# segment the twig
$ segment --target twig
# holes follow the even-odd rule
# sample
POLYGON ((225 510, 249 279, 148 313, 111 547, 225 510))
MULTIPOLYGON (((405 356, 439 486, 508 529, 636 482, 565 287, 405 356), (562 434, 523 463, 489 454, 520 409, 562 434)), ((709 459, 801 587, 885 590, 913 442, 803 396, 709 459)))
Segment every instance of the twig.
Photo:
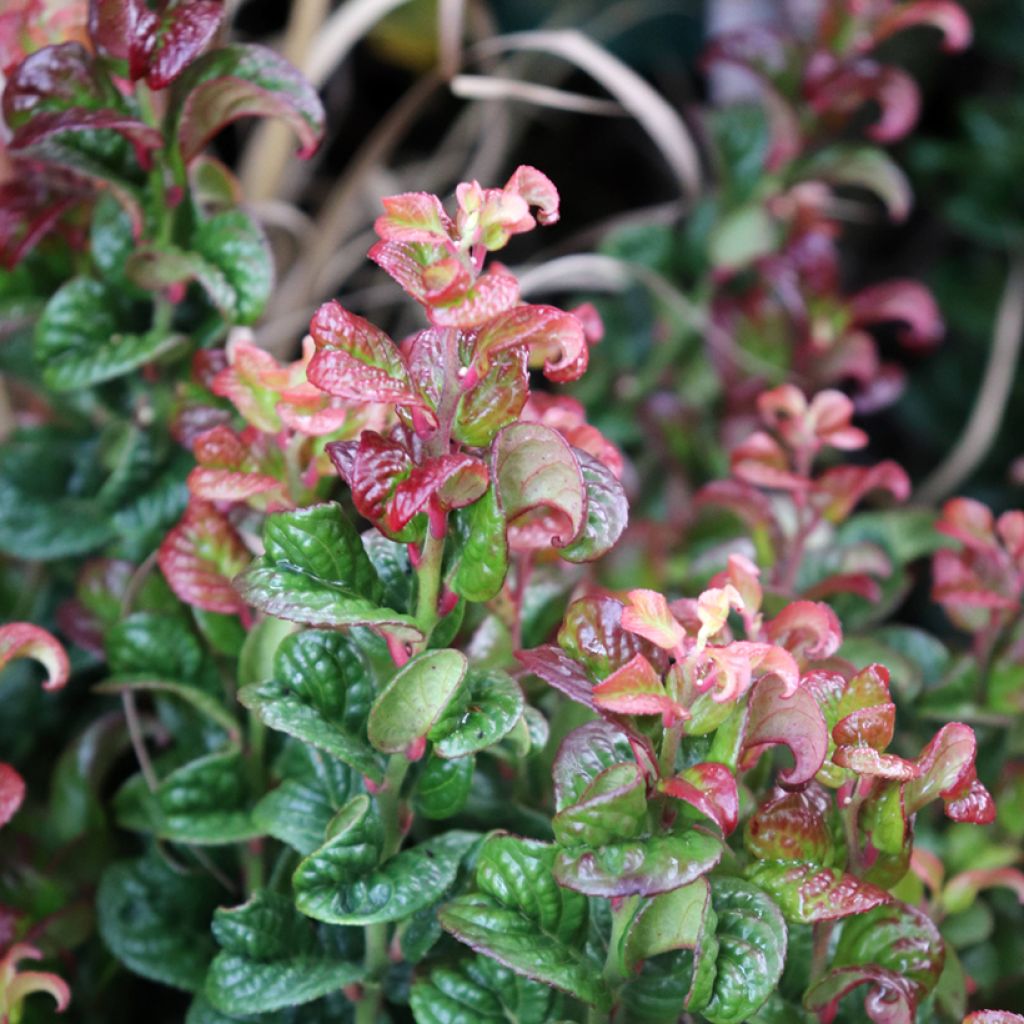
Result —
POLYGON ((462 62, 462 46, 465 21, 465 0, 438 0, 438 50, 439 54, 438 71, 445 80, 450 80, 458 73, 462 62))
MULTIPOLYGON (((290 129, 281 121, 271 120, 263 123, 256 129, 242 156, 239 173, 243 194, 252 200, 265 200, 276 195, 292 152, 289 142, 290 129)), ((292 4, 284 40, 281 49, 282 55, 300 69, 305 65, 311 44, 318 34, 329 12, 329 0, 303 0, 292 4)))
POLYGON ((976 400, 960 439, 946 458, 925 480, 916 492, 916 499, 931 505, 954 492, 970 477, 986 456, 999 430, 1016 374, 1024 332, 1024 253, 1015 253, 1012 259, 996 318, 989 358, 976 400))
POLYGON ((510 78, 482 75, 456 75, 451 82, 451 90, 455 96, 466 99, 491 100, 497 99, 520 101, 552 109, 602 116, 629 116, 626 110, 617 102, 559 89, 544 85, 510 78))
POLYGON ((144 735, 139 717, 134 693, 124 689, 121 694, 124 713, 131 743, 137 761, 150 793, 155 792, 159 785, 159 779, 155 771, 146 748, 144 735))
POLYGON ((477 45, 477 52, 483 54, 522 50, 543 52, 570 62, 588 74, 618 100, 645 130, 656 145, 675 176, 684 195, 698 195, 701 185, 701 171, 698 153, 687 126, 667 100, 632 69, 609 51, 574 28, 513 33, 487 40, 477 45))

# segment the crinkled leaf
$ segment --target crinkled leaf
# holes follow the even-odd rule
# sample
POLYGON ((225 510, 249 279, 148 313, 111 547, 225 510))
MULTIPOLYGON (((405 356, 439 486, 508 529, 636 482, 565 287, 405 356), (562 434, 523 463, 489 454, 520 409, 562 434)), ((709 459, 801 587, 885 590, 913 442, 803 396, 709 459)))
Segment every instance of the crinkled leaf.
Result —
POLYGON ((150 793, 141 774, 134 776, 115 796, 115 808, 119 821, 126 827, 150 832, 166 840, 197 845, 220 845, 253 839, 261 834, 250 812, 255 799, 249 788, 245 763, 239 750, 210 754, 185 764, 161 780, 155 791, 150 793))
POLYGON ((492 486, 474 503, 453 513, 452 520, 459 543, 454 558, 454 566, 448 578, 450 588, 468 601, 483 602, 495 597, 500 591, 508 571, 508 549, 505 519, 498 503, 496 489, 492 486))
POLYGON ((477 861, 476 880, 479 892, 458 897, 442 908, 439 917, 444 928, 476 951, 494 959, 517 973, 557 988, 590 1005, 607 1008, 611 1001, 598 964, 581 951, 581 938, 586 925, 587 905, 585 897, 562 888, 555 881, 552 871, 556 846, 500 835, 486 841, 477 861))
POLYGON ((269 516, 264 528, 264 557, 234 581, 240 592, 248 602, 275 616, 312 625, 329 626, 378 625, 389 627, 392 633, 411 640, 422 639, 421 632, 409 616, 376 605, 383 589, 357 533, 338 504, 329 503, 269 516))
POLYGON ((366 740, 366 722, 374 692, 373 678, 367 660, 354 642, 342 633, 311 630, 288 636, 281 643, 275 658, 274 679, 245 686, 239 691, 239 702, 252 710, 271 728, 284 732, 331 754, 357 770, 377 780, 383 779, 381 760, 366 740))
POLYGON ((442 758, 462 758, 498 743, 511 731, 523 714, 525 702, 521 688, 507 673, 493 669, 484 672, 470 671, 466 681, 446 708, 441 718, 430 730, 429 737, 433 743, 435 752, 442 758))
POLYGON ((476 384, 461 396, 457 409, 452 431, 454 439, 472 447, 486 447, 492 442, 498 431, 516 421, 528 398, 529 382, 526 350, 517 349, 498 353, 493 359, 487 371, 476 384))
POLYGON ((479 955, 459 960, 453 966, 439 965, 427 976, 415 982, 410 993, 410 1004, 418 1024, 508 1024, 511 1020, 521 1024, 546 1024, 559 1018, 560 997, 552 988, 517 974, 488 957, 479 955))
POLYGON ((157 330, 141 333, 124 332, 119 315, 121 304, 108 286, 90 278, 78 277, 69 281, 53 295, 36 324, 35 337, 35 356, 42 367, 43 377, 48 386, 58 391, 74 390, 122 376, 180 346, 184 339, 180 336, 157 330))
POLYGON ((614 765, 630 761, 633 756, 632 749, 624 732, 602 719, 586 723, 572 731, 563 741, 556 756, 552 771, 553 775, 556 808, 559 812, 579 800, 589 785, 604 771, 614 765))
POLYGON ((646 826, 647 806, 645 780, 637 764, 628 762, 613 765, 602 771, 588 783, 576 801, 558 812, 552 822, 556 842, 563 847, 602 846, 620 839, 638 837, 646 826))
POLYGON ((804 997, 804 1007, 821 1014, 833 1013, 844 995, 860 985, 869 985, 864 1005, 866 1016, 876 1024, 913 1024, 918 1004, 935 986, 942 971, 945 951, 943 941, 933 923, 923 912, 899 902, 894 902, 845 921, 829 972, 809 988, 804 997))
POLYGON ((101 880, 97 897, 98 920, 100 935, 115 957, 136 974, 157 982, 193 992, 200 988, 215 948, 209 927, 212 911, 223 894, 215 882, 203 872, 184 874, 175 871, 154 853, 137 860, 115 862, 107 868, 101 880))
POLYGON ((311 921, 299 914, 289 897, 261 889, 242 906, 218 909, 214 914, 212 932, 221 949, 212 962, 204 987, 205 994, 213 1006, 225 1013, 238 1016, 272 1011, 285 1007, 303 1005, 362 979, 366 970, 362 965, 344 961, 321 939, 311 921))
POLYGON ((770 899, 756 887, 738 878, 712 878, 712 903, 716 918, 715 936, 717 943, 716 973, 710 1002, 699 1011, 712 1024, 739 1024, 749 1018, 777 987, 785 964, 787 941, 786 926, 778 909, 770 899))
POLYGON ((747 868, 747 876, 772 896, 790 922, 804 924, 861 914, 890 900, 886 892, 845 871, 845 850, 832 817, 831 799, 823 789, 812 785, 803 791, 781 795, 763 805, 748 820, 744 839, 747 850, 757 860, 747 868))
POLYGON ((158 551, 158 561, 162 572, 173 592, 184 602, 207 611, 228 614, 243 612, 246 607, 231 581, 250 561, 250 553, 230 522, 213 505, 204 501, 192 500, 183 518, 166 536, 158 551))
POLYGON ((348 803, 331 824, 327 841, 300 863, 293 877, 296 906, 306 915, 331 924, 363 925, 401 920, 436 901, 454 880, 461 859, 478 837, 473 833, 449 831, 397 853, 382 864, 378 864, 383 836, 379 820, 368 796, 359 796, 348 803))
POLYGON ((572 658, 577 659, 594 678, 603 679, 632 660, 638 654, 642 654, 660 671, 667 664, 664 654, 647 641, 624 628, 622 621, 624 605, 615 598, 596 596, 581 598, 570 604, 558 633, 558 643, 572 658))

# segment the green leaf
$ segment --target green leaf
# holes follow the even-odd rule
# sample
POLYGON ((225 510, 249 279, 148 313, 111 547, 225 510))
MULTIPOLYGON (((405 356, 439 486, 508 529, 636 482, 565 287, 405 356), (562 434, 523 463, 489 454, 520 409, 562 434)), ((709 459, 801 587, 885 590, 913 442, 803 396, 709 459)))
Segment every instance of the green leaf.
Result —
POLYGON ((205 994, 214 1008, 231 1015, 262 1013, 286 1007, 303 1005, 362 979, 366 973, 364 967, 338 958, 310 921, 299 914, 288 897, 265 890, 258 892, 241 906, 216 910, 211 930, 222 951, 213 959, 205 984, 205 994))
POLYGON ((181 336, 158 330, 136 333, 123 331, 120 312, 122 304, 111 287, 90 278, 78 277, 68 282, 53 295, 37 322, 35 336, 35 354, 46 384, 56 391, 75 390, 122 376, 168 352, 183 346, 185 339, 181 336))
POLYGON ((582 952, 582 941, 587 919, 587 900, 582 896, 559 887, 552 872, 556 848, 549 844, 497 835, 486 842, 478 859, 476 879, 479 893, 456 897, 439 912, 443 927, 468 946, 522 975, 558 988, 590 1005, 606 1010, 612 1000, 601 974, 601 966, 582 952))
POLYGON ((383 593, 382 598, 388 606, 400 610, 409 610, 411 597, 413 576, 409 560, 407 546, 392 540, 376 529, 371 529, 361 533, 361 540, 369 558, 383 585, 383 593))
POLYGON ((478 501, 468 507, 454 511, 451 516, 457 540, 457 545, 453 568, 447 578, 450 588, 468 601, 477 602, 488 601, 499 593, 508 571, 508 547, 505 518, 499 506, 495 487, 490 487, 478 501))
POLYGON ((450 649, 423 652, 412 659, 395 674, 373 704, 367 723, 370 742, 379 750, 389 753, 400 753, 429 733, 438 722, 462 685, 467 669, 467 661, 463 653, 450 649))
POLYGON ((190 875, 174 871, 156 855, 151 854, 138 860, 116 862, 107 868, 100 883, 97 899, 99 931, 108 948, 130 970, 153 981, 193 992, 200 988, 215 948, 209 929, 210 917, 223 891, 204 873, 190 875))
POLYGON ((155 791, 150 793, 141 775, 136 775, 125 784, 115 797, 115 808, 120 823, 129 828, 152 832, 162 839, 195 845, 221 845, 253 839, 262 834, 251 814, 253 799, 247 783, 245 763, 241 751, 210 754, 183 765, 162 780, 155 791))
POLYGON ((200 285, 209 301, 227 323, 234 322, 236 315, 236 294, 225 273, 218 267, 202 257, 199 253, 165 244, 144 246, 133 252, 127 262, 125 270, 128 279, 136 286, 147 291, 156 292, 174 285, 183 284, 193 281, 200 285))
POLYGON ((192 239, 193 248, 206 262, 219 270, 226 280, 233 293, 233 318, 236 323, 253 324, 261 316, 272 291, 274 280, 274 265, 268 242, 260 226, 242 210, 231 210, 219 214, 200 224, 192 239))
POLYGON ((450 832, 434 837, 398 853, 382 864, 378 863, 383 841, 383 834, 378 815, 369 797, 358 795, 345 806, 330 825, 327 841, 299 864, 293 877, 296 907, 307 916, 332 924, 362 925, 401 920, 436 901, 454 881, 461 859, 478 838, 474 833, 450 832))
POLYGON ((436 966, 430 974, 413 985, 410 995, 410 1005, 418 1024, 548 1024, 560 1016, 560 995, 547 986, 520 976, 495 961, 482 956, 475 956, 459 961, 455 966, 436 966))
POLYGON ((124 619, 107 633, 105 645, 109 667, 114 676, 148 676, 193 682, 201 678, 207 668, 202 648, 194 634, 182 620, 151 612, 137 612, 124 619))
POLYGON ((316 748, 297 741, 289 741, 275 763, 274 774, 282 778, 279 785, 261 798, 253 809, 253 818, 262 831, 291 846, 303 856, 309 855, 323 843, 328 825, 342 806, 364 791, 360 772, 331 757, 326 757, 316 748))
POLYGON ((754 1013, 777 987, 785 964, 787 937, 786 927, 781 914, 770 898, 753 885, 735 878, 712 878, 712 904, 717 920, 715 934, 718 946, 713 993, 709 1003, 699 1011, 712 1024, 740 1024, 754 1013))
POLYGON ((240 593, 251 604, 279 618, 320 626, 348 626, 363 625, 386 626, 399 640, 422 640, 422 634, 412 617, 378 606, 384 588, 355 530, 338 504, 327 503, 269 516, 264 527, 265 555, 235 581, 240 593))
POLYGON ((875 147, 859 146, 831 145, 805 164, 802 170, 803 177, 820 179, 835 185, 860 187, 871 192, 884 202, 892 220, 904 220, 912 206, 912 191, 906 176, 899 166, 885 151, 875 147))
MULTIPOLYGON (((697 950, 712 912, 710 885, 706 878, 701 878, 687 886, 655 896, 641 904, 626 933, 623 953, 627 966, 632 966, 645 959, 680 949, 697 950)), ((710 926, 713 933, 714 920, 710 926)))
POLYGON ((432 752, 420 775, 415 792, 415 805, 420 814, 431 820, 441 820, 454 816, 465 806, 471 790, 475 761, 473 755, 451 759, 442 759, 432 752))
POLYGON ((561 811, 580 800, 588 786, 607 768, 633 759, 632 749, 625 733, 607 721, 595 720, 584 724, 571 732, 560 745, 553 769, 556 810, 561 811))
POLYGON ((558 855, 553 869, 559 884, 588 895, 613 897, 631 895, 654 895, 686 885, 712 869, 722 857, 722 841, 696 827, 679 834, 657 835, 629 840, 616 841, 600 847, 578 846, 563 849, 558 855))
POLYGON ((311 630, 287 636, 280 644, 275 659, 274 679, 245 686, 238 693, 239 702, 257 714, 266 725, 324 750, 377 781, 383 781, 382 761, 366 740, 366 720, 373 694, 373 680, 370 668, 360 649, 352 640, 341 633, 311 630))
POLYGON ((440 719, 429 733, 435 751, 441 758, 460 758, 487 748, 502 740, 512 730, 523 714, 525 702, 521 688, 508 674, 497 670, 485 672, 469 672, 465 685, 461 686, 440 719))
POLYGON ((94 207, 91 225, 89 250, 95 267, 106 281, 122 279, 126 262, 137 246, 133 234, 131 217, 111 191, 102 191, 99 196, 94 207))
POLYGON ((563 847, 586 846, 602 846, 618 839, 638 837, 646 827, 647 811, 646 786, 644 777, 637 764, 632 762, 616 764, 600 772, 584 789, 576 802, 557 813, 552 822, 556 841, 563 847))
POLYGON ((0 550, 15 557, 32 560, 52 560, 85 554, 106 544, 117 535, 108 512, 97 499, 83 487, 97 454, 97 442, 74 437, 64 428, 37 428, 17 432, 5 441, 0 452, 0 550), (74 523, 74 530, 68 529, 68 523, 74 523))
POLYGON ((942 972, 945 953, 944 943, 933 923, 923 912, 899 902, 892 903, 846 920, 828 973, 813 984, 804 997, 804 1007, 820 1014, 833 1013, 841 998, 856 987, 866 984, 871 988, 866 998, 873 1004, 892 1007, 893 1019, 913 1020, 918 1003, 934 989, 942 972))

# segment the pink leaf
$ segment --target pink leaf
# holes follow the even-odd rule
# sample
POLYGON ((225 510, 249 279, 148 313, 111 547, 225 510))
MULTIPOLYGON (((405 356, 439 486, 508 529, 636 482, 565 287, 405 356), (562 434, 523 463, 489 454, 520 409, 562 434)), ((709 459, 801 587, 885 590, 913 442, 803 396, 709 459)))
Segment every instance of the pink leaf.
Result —
POLYGON ((807 86, 808 98, 814 110, 820 114, 827 115, 833 112, 850 115, 867 102, 875 101, 881 109, 881 118, 867 129, 867 134, 877 142, 885 143, 897 141, 908 133, 917 121, 920 108, 920 93, 914 80, 903 70, 867 59, 861 59, 843 65, 821 79, 810 81, 807 86))
POLYGON ((47 672, 47 679, 43 686, 45 690, 61 689, 69 679, 70 667, 66 652, 54 636, 44 629, 28 622, 15 622, 0 626, 0 670, 11 661, 21 658, 30 658, 40 662, 47 672))
POLYGON ((21 805, 25 795, 25 783, 21 776, 13 767, 0 761, 0 827, 9 822, 21 805))
POLYGON ((476 332, 470 371, 475 379, 486 373, 492 356, 501 351, 522 346, 530 352, 530 365, 542 364, 546 377, 561 381, 575 379, 585 371, 587 347, 583 326, 575 316, 550 306, 522 305, 513 308, 488 321, 476 332))
POLYGON ((224 614, 237 614, 246 612, 245 603, 232 585, 232 579, 250 563, 251 555, 232 525, 211 504, 193 499, 179 523, 169 532, 158 550, 158 561, 162 572, 177 597, 185 603, 212 612, 224 614))
POLYGON ((329 394, 355 401, 373 401, 399 405, 426 408, 424 401, 414 388, 399 350, 387 335, 368 321, 347 311, 335 300, 322 305, 313 318, 309 329, 318 350, 307 367, 308 380, 329 394))
POLYGON ((432 459, 412 469, 408 477, 398 484, 389 502, 385 522, 389 532, 398 533, 418 514, 427 510, 428 505, 434 500, 443 510, 463 507, 477 501, 487 489, 489 477, 486 466, 478 459, 467 454, 452 454, 432 459))
POLYGON ((283 492, 281 480, 267 471, 277 467, 283 475, 284 463, 272 468, 267 436, 249 428, 240 435, 226 425, 218 425, 198 436, 193 443, 193 453, 199 465, 189 473, 188 486, 192 496, 208 501, 240 502, 252 497, 277 490, 277 505, 287 507, 288 503, 283 492))
POLYGON ((702 762, 686 769, 678 775, 662 781, 659 786, 662 791, 689 804, 715 822, 726 837, 732 833, 738 824, 739 812, 739 802, 736 781, 732 773, 725 765, 714 762, 702 762))
POLYGON ((375 221, 374 230, 382 240, 393 242, 424 242, 434 244, 448 245, 451 221, 437 196, 421 192, 412 192, 383 198, 382 203, 386 213, 375 221))
POLYGON ((970 19, 965 10, 953 0, 911 0, 887 11, 875 25, 872 34, 872 44, 877 44, 892 35, 918 25, 931 25, 943 33, 943 47, 948 53, 966 49, 972 41, 972 27, 970 19))
POLYGON ((592 691, 593 700, 599 709, 616 714, 635 715, 662 715, 667 726, 688 717, 688 713, 671 699, 665 690, 660 677, 646 658, 638 654, 625 665, 615 671, 592 691))
POLYGON ((820 506, 826 518, 833 523, 843 522, 866 495, 877 490, 886 490, 898 501, 905 501, 910 495, 910 481, 905 471, 891 459, 870 467, 864 467, 849 465, 833 467, 821 475, 815 483, 815 503, 820 506))
POLYGON ((800 687, 787 695, 786 683, 778 677, 767 677, 758 683, 751 695, 741 757, 742 770, 749 770, 767 746, 786 745, 794 757, 794 766, 779 775, 780 782, 788 786, 800 786, 810 781, 823 765, 828 749, 828 730, 820 709, 812 694, 800 687))
POLYGON ((548 177, 532 166, 520 165, 514 172, 504 187, 505 191, 521 196, 529 206, 537 208, 536 220, 542 225, 549 225, 557 222, 559 218, 559 195, 557 189, 548 177))
POLYGON ((789 604, 774 618, 767 623, 766 630, 768 638, 771 642, 786 649, 800 659, 810 661, 828 659, 838 650, 842 642, 841 624, 834 611, 826 604, 801 600, 789 604))
POLYGON ((862 290, 851 298, 850 307, 853 323, 858 326, 869 324, 897 321, 906 325, 900 336, 902 342, 909 347, 917 349, 929 349, 941 340, 945 329, 941 314, 932 293, 923 285, 913 280, 892 280, 862 290))
POLYGON ((643 637, 663 649, 671 651, 679 647, 687 636, 684 628, 672 614, 664 597, 655 591, 640 589, 630 591, 627 595, 627 603, 622 614, 622 628, 643 637))
POLYGON ((907 783, 904 794, 908 816, 940 796, 946 805, 947 814, 955 820, 986 824, 995 819, 995 806, 989 794, 977 780, 975 774, 976 739, 972 728, 961 723, 949 723, 942 728, 924 749, 917 760, 918 778, 907 783))

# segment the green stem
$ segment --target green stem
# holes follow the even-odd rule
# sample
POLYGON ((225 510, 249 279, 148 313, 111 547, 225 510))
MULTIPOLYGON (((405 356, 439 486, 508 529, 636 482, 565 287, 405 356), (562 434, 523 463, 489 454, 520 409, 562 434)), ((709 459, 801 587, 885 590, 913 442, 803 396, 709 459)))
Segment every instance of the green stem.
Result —
MULTIPOLYGON (((390 963, 388 948, 388 926, 385 922, 364 926, 365 952, 363 957, 368 979, 363 986, 362 996, 356 1006, 355 1024, 376 1024, 382 1001, 382 979, 390 963)), ((398 852, 403 836, 401 825, 401 788, 411 763, 403 754, 391 755, 386 769, 384 785, 376 795, 384 832, 380 858, 380 863, 384 863, 398 852)))
POLYGON ((418 597, 415 618, 426 639, 421 643, 425 646, 430 633, 438 621, 438 604, 440 593, 442 565, 445 541, 444 537, 434 537, 429 528, 423 548, 420 563, 417 570, 418 586, 418 597))
POLYGON ((834 925, 834 921, 819 921, 812 926, 813 939, 810 969, 810 983, 813 983, 823 976, 828 966, 830 941, 834 925))

